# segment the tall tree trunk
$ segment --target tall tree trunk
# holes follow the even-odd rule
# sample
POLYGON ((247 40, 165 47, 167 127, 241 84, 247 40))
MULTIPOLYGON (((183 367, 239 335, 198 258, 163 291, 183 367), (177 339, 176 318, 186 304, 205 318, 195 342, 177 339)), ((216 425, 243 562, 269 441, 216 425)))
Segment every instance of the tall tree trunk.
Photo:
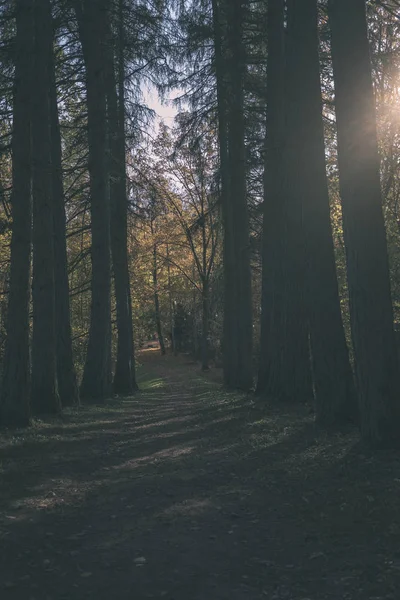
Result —
POLYGON ((301 200, 297 193, 291 170, 289 152, 295 136, 291 126, 293 119, 290 103, 290 85, 293 44, 284 42, 284 0, 271 0, 268 4, 267 120, 265 155, 263 249, 263 283, 260 369, 257 390, 260 395, 288 401, 307 401, 313 398, 307 320, 306 316, 304 291, 305 259, 301 200))
POLYGON ((335 101, 338 136, 339 175, 347 265, 351 326, 355 358, 356 376, 360 402, 361 433, 364 440, 374 445, 398 443, 399 415, 400 376, 393 324, 393 317, 385 227, 383 217, 376 126, 376 119, 368 41, 365 5, 365 0, 330 0, 329 11, 335 90, 335 101))
MULTIPOLYGON (((114 48, 111 32, 110 24, 108 24, 107 77, 108 122, 109 128, 110 152, 110 189, 111 211, 111 244, 115 290, 117 319, 117 351, 116 364, 113 384, 114 392, 120 395, 131 395, 137 387, 135 379, 135 367, 133 351, 133 328, 131 314, 130 283, 128 259, 127 222, 128 202, 127 198, 126 183, 125 141, 124 78, 123 33, 123 15, 119 14, 119 38, 118 43, 122 47, 118 57, 119 97, 117 93, 117 83, 115 75, 114 48)), ((119 7, 122 12, 122 0, 119 7)))
POLYGON ((284 231, 284 328, 284 344, 283 349, 284 381, 285 385, 283 395, 289 401, 313 401, 310 348, 309 341, 309 326, 306 305, 306 289, 305 285, 306 267, 306 257, 302 199, 299 192, 293 167, 293 147, 299 142, 296 135, 295 127, 297 122, 296 115, 296 106, 291 103, 291 82, 294 76, 293 71, 295 67, 295 56, 298 51, 292 35, 292 14, 288 12, 287 17, 288 23, 287 28, 285 52, 285 81, 284 90, 285 124, 284 181, 285 224, 284 231))
POLYGON ((244 114, 244 91, 245 61, 243 35, 244 4, 243 0, 229 0, 226 6, 227 21, 228 69, 229 94, 228 99, 228 156, 230 181, 229 186, 230 203, 232 212, 233 242, 235 257, 235 276, 234 281, 236 285, 234 317, 237 329, 237 351, 238 361, 235 379, 235 387, 245 390, 251 388, 253 383, 252 366, 252 288, 250 258, 249 219, 248 215, 246 181, 245 131, 244 114))
POLYGON ((175 354, 176 352, 175 334, 174 330, 175 328, 175 324, 174 305, 172 297, 171 280, 170 260, 169 246, 168 242, 166 246, 167 268, 168 286, 169 304, 171 335, 171 352, 175 354))
POLYGON ((161 353, 162 355, 166 354, 164 338, 162 328, 160 308, 158 286, 158 272, 157 265, 158 261, 157 254, 157 245, 158 244, 154 243, 153 248, 153 281, 154 295, 155 317, 157 332, 161 353))
POLYGON ((202 260, 202 273, 200 273, 200 277, 202 284, 201 294, 202 306, 202 329, 201 354, 202 370, 206 372, 209 368, 209 350, 208 346, 209 324, 209 280, 208 273, 209 271, 207 257, 207 239, 206 222, 207 216, 205 212, 204 199, 204 189, 202 189, 201 196, 201 216, 202 260))
POLYGON ((32 379, 31 394, 32 411, 36 414, 58 413, 60 409, 60 401, 57 389, 56 357, 54 251, 53 200, 51 170, 50 100, 49 91, 51 82, 50 73, 50 57, 53 50, 53 31, 50 0, 34 0, 34 32, 35 36, 34 55, 34 84, 32 96, 33 198, 33 295, 32 379))
POLYGON ((63 183, 61 138, 58 109, 54 56, 51 52, 49 65, 50 73, 50 118, 51 140, 52 180, 53 206, 55 275, 55 302, 57 369, 58 390, 62 406, 71 406, 79 404, 79 392, 73 358, 69 292, 68 268, 66 238, 66 223, 65 200, 63 183))
POLYGON ((119 0, 118 7, 119 33, 118 60, 118 105, 121 157, 121 166, 123 181, 123 190, 124 194, 120 196, 121 204, 121 211, 124 215, 124 233, 121 244, 124 249, 122 274, 127 292, 128 314, 126 325, 129 333, 130 366, 131 376, 131 386, 133 391, 137 390, 138 386, 136 378, 134 334, 132 308, 131 283, 129 265, 128 242, 127 228, 128 214, 128 189, 126 171, 126 150, 125 127, 125 61, 124 57, 125 47, 124 8, 124 0, 119 0))
MULTIPOLYGON (((199 350, 198 338, 197 315, 197 287, 193 285, 192 296, 192 311, 191 309, 192 316, 191 320, 192 330, 192 352, 193 356, 197 361, 201 356, 201 347, 199 350)), ((192 269, 192 277, 193 281, 195 281, 197 270, 195 262, 193 262, 192 269)))
POLYGON ((12 193, 11 197, 12 221, 10 284, 8 299, 7 328, 0 406, 0 424, 10 426, 24 426, 29 424, 30 413, 29 404, 29 389, 30 385, 29 368, 29 304, 32 213, 31 198, 31 112, 33 39, 33 0, 16 0, 15 74, 13 108, 12 156, 12 193))
POLYGON ((285 221, 284 208, 284 154, 285 150, 284 73, 285 68, 284 45, 284 0, 268 0, 267 28, 268 54, 267 71, 267 109, 265 151, 264 184, 263 248, 262 283, 262 306, 260 352, 260 361, 256 393, 273 398, 280 398, 285 385, 285 373, 283 367, 284 327, 284 269, 283 265, 284 249, 284 225, 285 221))
POLYGON ((90 328, 87 352, 81 388, 81 398, 87 401, 105 400, 112 392, 110 324, 111 314, 110 298, 111 290, 111 257, 109 185, 107 151, 107 128, 106 89, 104 71, 105 58, 104 43, 106 29, 105 24, 107 17, 107 3, 103 0, 86 0, 83 7, 78 1, 76 5, 80 37, 82 44, 86 71, 88 121, 89 165, 91 204, 91 233, 92 237, 91 252, 92 267, 90 328))
POLYGON ((202 286, 202 350, 201 354, 202 368, 203 371, 207 371, 209 368, 208 336, 209 334, 209 286, 208 281, 204 278, 202 286))
POLYGON ((357 402, 341 314, 334 253, 326 172, 321 90, 319 77, 318 18, 317 0, 304 0, 300 3, 290 0, 288 4, 288 34, 292 50, 288 54, 288 109, 289 115, 287 123, 291 131, 291 141, 287 150, 287 168, 292 181, 292 188, 302 209, 302 218, 306 251, 306 303, 309 326, 316 402, 316 420, 324 425, 340 424, 343 420, 354 419, 357 411, 357 402))
POLYGON ((224 384, 228 387, 232 388, 236 387, 236 376, 239 362, 238 349, 238 334, 235 310, 236 304, 236 284, 233 215, 233 209, 230 199, 229 187, 230 187, 228 147, 228 110, 226 73, 227 69, 226 60, 226 49, 224 43, 225 31, 226 27, 224 9, 224 2, 220 0, 212 0, 214 49, 215 55, 215 67, 217 88, 218 124, 219 152, 220 156, 220 187, 223 223, 224 234, 223 245, 224 302, 223 327, 223 366, 224 384))

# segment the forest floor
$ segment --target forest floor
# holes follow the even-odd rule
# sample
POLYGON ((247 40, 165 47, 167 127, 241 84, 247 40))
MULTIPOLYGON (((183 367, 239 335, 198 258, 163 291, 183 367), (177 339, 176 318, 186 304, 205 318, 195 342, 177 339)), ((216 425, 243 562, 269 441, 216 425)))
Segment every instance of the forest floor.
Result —
POLYGON ((216 370, 205 376, 186 358, 161 358, 151 349, 139 356, 142 391, 132 399, 68 412, 62 419, 36 423, 29 431, 0 432, 0 600, 114 600, 158 598, 169 600, 359 600, 398 599, 400 595, 400 454, 371 455, 357 444, 356 432, 328 436, 315 430, 307 408, 268 406, 249 396, 224 392, 216 370))

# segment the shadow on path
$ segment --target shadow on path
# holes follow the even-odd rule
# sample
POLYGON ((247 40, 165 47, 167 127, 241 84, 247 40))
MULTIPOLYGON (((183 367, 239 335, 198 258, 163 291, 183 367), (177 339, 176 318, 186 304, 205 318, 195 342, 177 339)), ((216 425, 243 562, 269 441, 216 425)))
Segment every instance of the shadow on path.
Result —
POLYGON ((28 431, 0 434, 0 598, 7 600, 105 599, 230 600, 267 598, 271 600, 371 600, 397 598, 400 581, 400 523, 399 519, 400 463, 398 455, 367 456, 355 443, 354 433, 330 436, 317 433, 308 414, 300 407, 260 407, 248 396, 226 393, 216 382, 205 378, 182 359, 146 359, 142 368, 142 391, 132 399, 70 413, 63 420, 40 424, 28 431))

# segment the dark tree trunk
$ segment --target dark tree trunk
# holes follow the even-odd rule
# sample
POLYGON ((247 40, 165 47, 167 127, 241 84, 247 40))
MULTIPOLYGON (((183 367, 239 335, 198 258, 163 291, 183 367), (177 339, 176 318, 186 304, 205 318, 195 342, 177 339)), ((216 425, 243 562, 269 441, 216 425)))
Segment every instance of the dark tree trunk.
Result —
POLYGON ((124 79, 123 34, 123 14, 119 15, 120 26, 118 43, 122 47, 118 57, 119 75, 119 96, 117 92, 117 83, 115 75, 114 50, 110 27, 108 33, 109 43, 107 51, 107 91, 110 152, 110 188, 111 210, 111 243, 116 302, 117 322, 117 351, 116 364, 113 384, 114 392, 120 395, 131 395, 137 387, 135 377, 135 367, 133 349, 133 328, 131 315, 130 282, 128 259, 127 236, 127 220, 128 204, 126 186, 125 140, 124 79))
POLYGON ((205 371, 209 370, 209 355, 208 346, 209 324, 209 286, 207 281, 203 281, 202 290, 202 345, 201 352, 202 370, 205 371))
POLYGON ((288 124, 292 117, 289 111, 288 98, 288 52, 292 48, 284 43, 284 2, 280 0, 271 0, 268 5, 267 129, 265 152, 262 303, 260 367, 257 392, 263 396, 286 401, 306 401, 312 399, 312 386, 307 322, 304 301, 304 277, 305 265, 301 205, 293 183, 288 160, 288 149, 292 141, 293 132, 288 124))
POLYGON ((161 353, 162 355, 166 354, 164 339, 162 328, 160 309, 159 297, 158 288, 158 274, 157 265, 158 261, 157 256, 157 245, 158 244, 154 243, 153 250, 153 277, 154 295, 155 317, 157 332, 161 353))
POLYGON ((236 288, 234 296, 235 304, 234 314, 235 324, 237 328, 237 367, 234 379, 235 387, 245 390, 250 389, 253 383, 252 366, 252 283, 251 279, 249 225, 246 184, 245 130, 244 113, 244 93, 245 59, 243 37, 243 21, 244 17, 243 0, 229 0, 226 6, 227 19, 228 73, 228 145, 229 183, 229 205, 232 212, 233 244, 235 263, 234 283, 236 288))
POLYGON ((293 148, 299 141, 296 134, 295 127, 297 122, 296 115, 296 105, 291 103, 291 82, 294 77, 295 62, 298 51, 292 33, 293 25, 292 20, 292 14, 288 12, 288 20, 285 51, 285 82, 284 89, 285 123, 284 181, 285 224, 284 233, 284 340, 283 350, 284 384, 283 397, 290 401, 302 402, 313 401, 310 348, 309 341, 309 327, 306 305, 306 289, 305 285, 306 267, 306 258, 302 199, 298 189, 293 164, 293 148))
POLYGON ((288 4, 288 34, 292 51, 288 53, 288 109, 290 116, 288 123, 291 133, 291 142, 287 151, 287 169, 291 176, 293 189, 302 209, 302 218, 306 251, 306 297, 307 317, 309 322, 317 421, 321 424, 331 426, 356 417, 357 403, 353 379, 341 315, 330 215, 329 200, 326 172, 321 90, 319 77, 318 22, 317 0, 304 0, 300 3, 290 0, 288 4))
POLYGON ((79 392, 73 358, 69 292, 68 268, 66 238, 66 224, 65 201, 63 183, 62 160, 61 139, 58 109, 54 57, 52 52, 50 58, 50 117, 51 139, 52 181, 54 236, 55 283, 55 304, 57 367, 58 390, 62 406, 71 406, 79 404, 79 392))
POLYGON ((169 244, 166 245, 167 269, 168 283, 169 305, 170 314, 171 340, 171 352, 175 354, 176 353, 175 332, 174 333, 175 328, 175 324, 174 305, 172 297, 171 282, 170 262, 169 257, 170 259, 169 248, 169 244))
POLYGON ((50 0, 34 0, 34 32, 35 36, 34 55, 34 81, 32 97, 33 201, 33 293, 32 381, 31 388, 31 398, 32 410, 36 415, 56 413, 60 411, 60 401, 57 389, 56 358, 55 304, 53 200, 51 170, 50 100, 49 91, 51 82, 50 71, 50 57, 53 50, 53 30, 50 0))
MULTIPOLYGON (((198 337, 197 314, 197 287, 195 286, 193 287, 192 302, 192 313, 191 317, 192 335, 192 344, 191 342, 192 350, 192 354, 196 361, 197 360, 201 359, 201 348, 199 349, 198 337)), ((192 271, 192 279, 195 280, 196 274, 196 266, 197 265, 193 264, 192 271)))
POLYGON ((284 181, 285 123, 284 100, 284 71, 285 67, 284 46, 284 0, 269 0, 267 19, 268 60, 267 67, 267 132, 265 144, 264 195, 263 235, 262 304, 260 352, 260 361, 256 393, 267 397, 280 398, 285 385, 285 373, 283 367, 284 327, 284 270, 283 266, 284 248, 284 181))
POLYGON ((86 0, 83 8, 80 3, 76 3, 79 31, 83 49, 86 71, 88 123, 89 163, 91 206, 91 232, 92 236, 91 253, 92 268, 90 329, 87 352, 81 388, 81 398, 89 402, 99 400, 103 400, 110 396, 112 391, 110 322, 111 316, 110 298, 111 290, 111 260, 109 183, 107 152, 107 130, 106 85, 104 73, 105 56, 104 41, 106 32, 107 6, 105 0, 86 0))
POLYGON ((393 317, 385 227, 383 217, 376 129, 376 119, 368 41, 365 5, 365 0, 330 0, 329 11, 335 90, 335 100, 338 135, 338 151, 340 184, 346 252, 352 337, 354 349, 357 384, 360 402, 361 433, 364 440, 374 445, 397 444, 399 437, 399 416, 400 376, 393 324, 393 317))
POLYGON ((8 300, 7 328, 0 407, 0 424, 10 426, 24 426, 29 424, 30 413, 29 404, 29 389, 30 385, 29 368, 29 308, 32 211, 31 202, 31 98, 33 82, 32 76, 33 38, 33 0, 17 0, 16 5, 15 73, 13 107, 12 158, 12 193, 11 197, 12 217, 10 284, 8 300))
POLYGON ((236 387, 236 375, 239 361, 238 350, 238 335, 235 310, 236 304, 236 290, 235 257, 233 217, 233 209, 230 201, 229 186, 228 129, 228 114, 226 70, 226 49, 224 44, 226 21, 223 9, 224 4, 217 0, 212 0, 215 62, 217 87, 218 123, 219 151, 220 155, 220 188, 224 234, 223 249, 224 297, 223 336, 223 364, 224 384, 228 387, 232 388, 236 387))

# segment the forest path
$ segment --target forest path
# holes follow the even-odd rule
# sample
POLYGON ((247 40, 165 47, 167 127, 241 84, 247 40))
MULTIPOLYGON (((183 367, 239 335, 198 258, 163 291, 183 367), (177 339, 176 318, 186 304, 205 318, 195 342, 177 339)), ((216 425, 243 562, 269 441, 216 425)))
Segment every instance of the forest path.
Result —
POLYGON ((204 377, 186 359, 160 358, 150 350, 141 357, 142 391, 131 400, 71 412, 61 421, 44 422, 25 432, 0 433, 0 600, 78 600, 82 599, 111 600, 162 598, 169 600, 325 600, 364 600, 397 598, 400 585, 400 472, 398 455, 366 456, 354 444, 354 432, 329 437, 315 432, 309 415, 302 409, 257 406, 249 396, 225 393, 213 376, 204 377))

